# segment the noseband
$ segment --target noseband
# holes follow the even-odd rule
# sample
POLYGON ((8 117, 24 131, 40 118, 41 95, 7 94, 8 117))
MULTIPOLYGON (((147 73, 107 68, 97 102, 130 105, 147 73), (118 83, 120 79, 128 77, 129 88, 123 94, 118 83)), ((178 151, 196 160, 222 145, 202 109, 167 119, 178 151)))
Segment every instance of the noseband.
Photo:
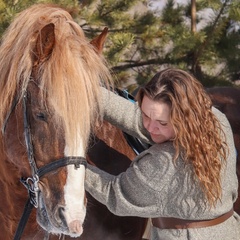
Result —
MULTIPOLYGON (((20 239, 30 214, 33 207, 38 208, 39 194, 40 190, 38 186, 39 179, 46 174, 50 172, 59 168, 64 167, 68 165, 74 165, 76 169, 80 168, 80 164, 81 165, 87 166, 87 160, 83 157, 77 157, 73 156, 65 157, 49 163, 46 165, 40 168, 37 167, 36 162, 34 157, 33 146, 31 135, 30 126, 28 121, 27 100, 27 92, 25 92, 23 98, 23 110, 24 130, 24 134, 27 151, 29 164, 30 164, 32 176, 27 178, 21 178, 20 180, 27 189, 28 191, 29 198, 26 204, 20 221, 14 237, 14 240, 20 239)), ((8 119, 11 113, 16 105, 16 100, 7 118, 8 119)), ((7 119, 2 129, 5 130, 7 119)))

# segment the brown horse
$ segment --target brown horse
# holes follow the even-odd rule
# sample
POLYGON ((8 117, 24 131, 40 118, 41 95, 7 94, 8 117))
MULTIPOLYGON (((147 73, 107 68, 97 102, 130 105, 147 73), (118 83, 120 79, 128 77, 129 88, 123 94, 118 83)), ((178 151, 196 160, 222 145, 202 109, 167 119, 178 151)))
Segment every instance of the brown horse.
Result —
POLYGON ((56 6, 42 4, 33 6, 20 13, 10 26, 4 36, 0 49, 0 124, 1 128, 0 141, 0 224, 1 239, 9 240, 14 239, 69 239, 73 237, 84 240, 112 239, 117 240, 129 239, 133 240, 141 239, 145 225, 145 219, 113 216, 107 209, 84 193, 84 180, 87 150, 89 145, 88 160, 114 175, 126 169, 134 155, 132 151, 127 145, 121 133, 112 126, 101 123, 100 88, 102 84, 108 85, 111 80, 110 74, 104 60, 99 53, 102 47, 106 35, 106 31, 90 43, 86 38, 81 28, 73 20, 68 12, 56 6), (96 129, 95 136, 90 138, 92 129, 96 129))
MULTIPOLYGON (((226 115, 230 123, 233 132, 235 145, 237 153, 237 172, 239 183, 240 186, 240 90, 239 88, 227 87, 216 87, 207 89, 207 90, 213 102, 213 105, 226 115)), ((238 198, 236 202, 235 201, 234 209, 239 215, 240 213, 240 189, 239 187, 238 194, 238 198)))

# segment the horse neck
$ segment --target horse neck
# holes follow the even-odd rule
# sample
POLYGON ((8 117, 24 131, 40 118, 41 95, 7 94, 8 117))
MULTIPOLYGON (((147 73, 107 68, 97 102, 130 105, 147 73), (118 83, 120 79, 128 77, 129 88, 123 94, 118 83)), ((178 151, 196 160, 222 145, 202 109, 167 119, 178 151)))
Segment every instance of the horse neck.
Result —
POLYGON ((105 121, 104 121, 101 126, 97 126, 95 132, 96 136, 107 144, 107 145, 116 150, 122 154, 126 156, 131 160, 133 160, 134 159, 136 155, 128 144, 121 130, 116 127, 105 121))
POLYGON ((6 238, 3 237, 7 228, 8 234, 12 234, 15 230, 22 213, 24 206, 28 196, 27 191, 24 186, 20 184, 20 176, 19 172, 16 167, 8 158, 1 146, 0 155, 1 153, 0 166, 0 190, 1 192, 0 197, 0 201, 2 205, 0 209, 0 232, 4 234, 2 235, 3 239, 9 239, 8 237, 6 238))
MULTIPOLYGON (((12 163, 4 152, 2 154, 1 152, 1 156, 0 165, 1 163, 0 172, 0 176, 1 186, 3 185, 6 187, 2 189, 5 190, 9 188, 9 197, 14 196, 11 198, 16 198, 16 196, 21 196, 22 192, 26 190, 25 189, 24 186, 19 184, 21 176, 19 171, 17 167, 12 163)), ((4 197, 3 194, 1 194, 1 197, 4 197)))

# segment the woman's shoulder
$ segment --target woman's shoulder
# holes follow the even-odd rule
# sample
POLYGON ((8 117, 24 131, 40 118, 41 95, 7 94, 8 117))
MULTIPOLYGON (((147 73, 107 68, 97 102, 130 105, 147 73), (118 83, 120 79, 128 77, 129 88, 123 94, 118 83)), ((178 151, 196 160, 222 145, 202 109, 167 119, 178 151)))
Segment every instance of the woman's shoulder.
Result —
POLYGON ((232 133, 231 126, 228 119, 227 119, 226 115, 216 108, 214 107, 212 107, 212 111, 213 113, 216 117, 220 123, 222 128, 222 129, 226 135, 228 135, 232 137, 233 134, 232 133))
POLYGON ((225 114, 215 107, 212 107, 212 112, 217 118, 220 122, 227 122, 228 124, 228 120, 225 114))
POLYGON ((148 149, 153 153, 160 153, 158 152, 164 153, 168 153, 172 154, 173 153, 174 155, 175 149, 173 145, 173 142, 171 141, 167 141, 159 144, 155 144, 153 145, 148 149))
POLYGON ((175 150, 172 142, 168 141, 160 144, 154 144, 146 150, 139 155, 136 159, 137 161, 141 160, 140 161, 147 159, 151 159, 151 164, 159 164, 159 162, 163 163, 166 162, 167 164, 173 159, 175 152, 175 150))
POLYGON ((173 161, 175 153, 174 147, 172 142, 164 142, 166 143, 156 144, 152 145, 151 147, 143 152, 133 161, 132 166, 135 170, 140 178, 148 185, 153 189, 157 191, 160 191, 168 185, 170 180, 174 180, 178 175, 178 178, 184 178, 186 170, 183 161, 179 158, 177 162, 173 161))

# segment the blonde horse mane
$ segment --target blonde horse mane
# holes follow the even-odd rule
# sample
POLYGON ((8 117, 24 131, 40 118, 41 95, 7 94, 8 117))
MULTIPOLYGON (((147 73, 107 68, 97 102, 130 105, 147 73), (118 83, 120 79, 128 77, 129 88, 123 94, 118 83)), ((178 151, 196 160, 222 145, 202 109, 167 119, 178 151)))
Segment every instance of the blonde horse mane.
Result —
POLYGON ((43 96, 55 111, 65 129, 66 139, 67 146, 73 146, 72 153, 79 143, 76 140, 76 135, 80 134, 83 140, 84 148, 86 149, 91 128, 101 116, 100 104, 100 85, 110 83, 111 77, 106 63, 102 57, 96 53, 93 46, 88 41, 79 25, 75 23, 69 13, 63 9, 57 6, 46 4, 37 4, 25 10, 18 15, 9 27, 3 37, 0 50, 0 123, 2 127, 16 95, 21 99, 28 85, 29 81, 36 81, 42 91, 43 96), (49 59, 42 64, 38 74, 38 79, 31 79, 31 75, 33 67, 33 50, 35 46, 38 35, 43 27, 48 23, 53 23, 55 27, 55 46, 49 59))

